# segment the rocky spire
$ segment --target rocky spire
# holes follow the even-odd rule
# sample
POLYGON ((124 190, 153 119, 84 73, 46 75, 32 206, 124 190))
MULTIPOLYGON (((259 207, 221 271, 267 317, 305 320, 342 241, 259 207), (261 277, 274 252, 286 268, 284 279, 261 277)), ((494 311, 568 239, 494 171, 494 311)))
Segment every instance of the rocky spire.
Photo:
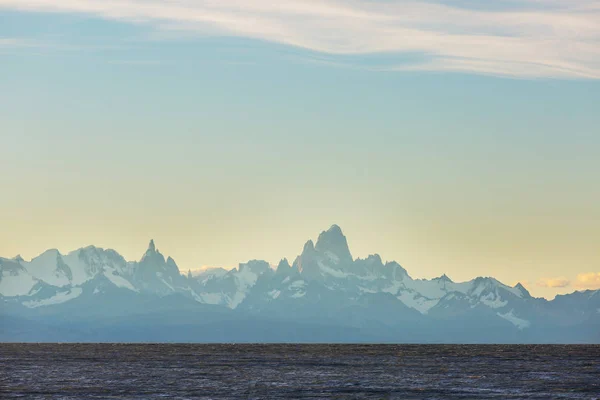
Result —
POLYGON ((321 233, 318 238, 315 248, 317 252, 327 255, 337 264, 344 264, 351 263, 353 260, 349 250, 346 238, 343 234, 341 228, 337 225, 333 224, 328 230, 321 233))
POLYGON ((314 252, 315 248, 314 244, 312 240, 308 240, 305 244, 303 248, 303 254, 308 253, 310 253, 314 252))
POLYGON ((283 258, 279 263, 276 269, 276 273, 279 274, 287 275, 291 270, 291 267, 287 259, 285 258, 283 258))
POLYGON ((148 247, 141 260, 142 261, 153 260, 162 264, 166 263, 165 262, 164 256, 160 253, 156 247, 153 239, 151 239, 149 243, 148 247))

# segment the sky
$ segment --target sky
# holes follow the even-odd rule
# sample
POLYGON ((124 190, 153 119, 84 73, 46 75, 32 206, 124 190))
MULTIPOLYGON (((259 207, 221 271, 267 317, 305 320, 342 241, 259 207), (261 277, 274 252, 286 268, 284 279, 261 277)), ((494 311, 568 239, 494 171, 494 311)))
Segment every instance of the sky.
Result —
POLYGON ((552 298, 555 294, 600 287, 600 2, 585 0, 336 1, 283 0, 274 4, 263 0, 173 1, 111 0, 0 0, 0 256, 32 258, 51 247, 66 252, 91 244, 116 250, 129 260, 139 259, 153 237, 160 251, 174 258, 182 271, 209 266, 233 267, 250 259, 264 259, 274 264, 284 257, 293 260, 306 242, 334 223, 342 226, 354 258, 379 253, 384 260, 398 260, 414 278, 432 278, 445 273, 456 282, 491 275, 508 284, 523 283, 534 295, 552 298))

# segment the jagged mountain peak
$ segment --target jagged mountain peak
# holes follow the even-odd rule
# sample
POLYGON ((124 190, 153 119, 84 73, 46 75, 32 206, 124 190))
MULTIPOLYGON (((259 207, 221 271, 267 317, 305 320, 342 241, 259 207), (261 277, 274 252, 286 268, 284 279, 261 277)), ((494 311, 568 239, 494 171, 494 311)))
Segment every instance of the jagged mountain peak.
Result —
MULTIPOLYGON (((307 241, 292 267, 285 257, 275 267, 263 260, 250 260, 229 271, 221 268, 207 270, 196 276, 180 272, 173 258, 162 256, 152 239, 141 261, 127 261, 114 251, 89 246, 62 256, 56 249, 49 250, 28 263, 0 258, 0 296, 9 297, 10 301, 25 307, 56 306, 81 296, 81 301, 105 301, 107 297, 96 294, 124 295, 130 300, 139 295, 169 299, 172 293, 191 301, 239 310, 241 316, 245 312, 292 318, 299 314, 304 318, 330 318, 345 310, 364 311, 364 323, 369 324, 374 313, 380 312, 385 323, 402 323, 402 313, 411 310, 411 319, 416 315, 424 321, 442 318, 445 324, 455 315, 472 319, 477 327, 481 317, 510 323, 520 330, 536 324, 543 312, 553 318, 558 313, 564 313, 569 318, 591 319, 600 317, 600 291, 581 292, 550 302, 532 298, 523 285, 508 286, 491 277, 481 277, 465 282, 453 282, 446 274, 433 279, 412 279, 401 265, 393 261, 383 263, 378 253, 353 260, 344 235, 336 224, 319 235, 315 245, 312 240, 307 241), (373 300, 374 308, 363 308, 373 300), (570 310, 581 311, 578 315, 570 310)), ((93 303, 99 310, 104 303, 93 303)), ((122 305, 128 301, 119 300, 122 305)))
POLYGON ((492 277, 487 277, 479 276, 481 277, 477 277, 472 281, 476 284, 483 284, 489 286, 498 285, 496 284, 501 284, 499 281, 492 277))
POLYGON ((157 261, 163 263, 167 262, 166 261, 164 257, 156 247, 153 239, 151 239, 149 243, 148 247, 142 258, 139 262, 143 262, 149 259, 157 261))
POLYGON ((303 254, 309 252, 314 252, 315 250, 315 246, 312 240, 308 240, 305 244, 303 248, 303 254))
POLYGON ((84 247, 83 247, 68 253, 67 256, 76 255, 79 257, 86 257, 91 256, 95 254, 100 254, 104 252, 104 249, 91 245, 88 246, 84 247))
POLYGON ((362 276, 383 277, 385 274, 385 267, 381 258, 379 254, 371 254, 364 259, 358 258, 351 263, 349 268, 343 269, 348 272, 362 276))
POLYGON ((365 258, 361 258, 359 257, 354 260, 356 261, 361 261, 369 263, 384 264, 380 255, 375 253, 376 254, 370 254, 365 258))
POLYGON ((24 260, 20 254, 16 255, 13 259, 15 261, 19 263, 24 262, 24 260))
POLYGON ((504 286, 500 282, 493 278, 489 277, 477 277, 472 280, 472 285, 471 292, 483 293, 489 291, 494 290, 500 286, 504 286))
POLYGON ((390 271, 391 276, 390 276, 392 280, 401 280, 405 278, 409 278, 410 277, 408 273, 398 262, 394 261, 387 261, 384 267, 388 271, 390 271))
POLYGON ((279 263, 276 269, 276 271, 278 274, 287 273, 291 270, 291 267, 287 259, 288 258, 283 258, 279 263))
POLYGON ((321 232, 315 245, 315 250, 330 257, 335 264, 344 264, 354 261, 348 247, 347 240, 339 226, 334 224, 326 231, 321 232))
POLYGON ((513 287, 516 289, 520 291, 523 295, 523 297, 530 298, 532 297, 529 291, 519 282, 513 287))
POLYGON ((180 273, 179 269, 175 261, 172 257, 168 256, 166 260, 166 264, 168 268, 174 272, 179 273, 180 273))
POLYGON ((33 260, 41 258, 55 258, 61 255, 60 251, 59 250, 55 248, 51 248, 51 249, 46 250, 36 257, 35 257, 31 260, 33 260))
POLYGON ((22 269, 23 268, 20 262, 14 258, 11 259, 0 257, 0 271, 2 267, 9 267, 13 268, 22 269))
POLYGON ((448 282, 452 283, 453 282, 445 273, 439 277, 433 279, 435 280, 444 282, 448 282))
POLYGON ((289 262, 287 258, 283 258, 283 260, 282 258, 278 264, 278 267, 283 266, 288 267, 289 269, 290 265, 289 262))
POLYGON ((92 245, 90 245, 70 252, 66 255, 62 256, 68 264, 74 262, 74 259, 78 259, 87 264, 99 264, 108 263, 112 265, 118 264, 124 266, 127 262, 118 252, 112 249, 106 249, 92 245))
POLYGON ((342 235, 343 237, 343 233, 342 230, 340 226, 336 224, 332 224, 328 230, 326 231, 325 232, 338 235, 342 235))
POLYGON ((257 274, 261 274, 271 269, 269 263, 263 260, 250 260, 245 263, 240 263, 238 267, 238 271, 241 272, 245 270, 249 270, 257 274))

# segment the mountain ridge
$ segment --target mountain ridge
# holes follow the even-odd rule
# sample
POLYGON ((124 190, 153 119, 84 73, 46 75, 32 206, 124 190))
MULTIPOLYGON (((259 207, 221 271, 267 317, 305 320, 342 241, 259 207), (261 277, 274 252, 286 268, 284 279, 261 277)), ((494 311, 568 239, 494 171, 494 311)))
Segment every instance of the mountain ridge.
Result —
MULTIPOLYGON (((300 323, 311 325, 356 328, 368 337, 397 337, 406 340, 429 337, 442 342, 454 332, 457 338, 484 340, 504 332, 505 337, 543 341, 545 330, 552 329, 557 332, 555 340, 584 340, 600 343, 600 295, 595 294, 600 291, 576 292, 549 300, 533 297, 522 284, 506 285, 492 277, 479 277, 463 282, 454 282, 446 274, 432 279, 415 279, 396 261, 383 261, 377 253, 364 258, 353 258, 346 238, 338 225, 333 225, 327 230, 320 233, 316 243, 309 239, 291 265, 285 257, 274 267, 264 260, 250 260, 230 270, 219 268, 206 270, 197 275, 180 271, 174 259, 161 253, 152 239, 139 261, 128 261, 115 250, 89 246, 62 255, 57 249, 49 249, 31 260, 0 258, 0 298, 3 306, 0 316, 14 315, 40 321, 51 315, 65 317, 68 313, 83 316, 92 308, 97 322, 115 313, 124 313, 133 316, 150 312, 163 313, 167 304, 177 304, 171 311, 188 312, 194 308, 217 310, 235 321, 266 318, 281 324, 300 323)), ((189 323, 193 325, 201 322, 191 317, 189 323)))

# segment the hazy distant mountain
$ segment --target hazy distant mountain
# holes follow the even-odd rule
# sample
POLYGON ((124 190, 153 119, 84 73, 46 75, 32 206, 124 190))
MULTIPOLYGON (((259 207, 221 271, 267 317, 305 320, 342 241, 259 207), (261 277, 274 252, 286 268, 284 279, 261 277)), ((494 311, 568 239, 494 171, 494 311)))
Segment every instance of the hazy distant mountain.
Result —
POLYGON ((550 301, 532 297, 522 285, 508 286, 491 277, 480 277, 467 282, 454 282, 445 275, 431 280, 414 279, 396 262, 383 262, 377 254, 361 259, 353 259, 346 238, 338 226, 334 225, 319 235, 316 244, 309 240, 292 264, 283 258, 274 269, 266 261, 252 260, 232 270, 216 269, 207 270, 196 276, 181 274, 174 260, 161 254, 152 241, 139 262, 128 262, 115 251, 89 246, 64 255, 52 248, 29 262, 20 258, 0 258, 1 341, 260 341, 409 342, 600 342, 600 291, 575 292, 550 301))

